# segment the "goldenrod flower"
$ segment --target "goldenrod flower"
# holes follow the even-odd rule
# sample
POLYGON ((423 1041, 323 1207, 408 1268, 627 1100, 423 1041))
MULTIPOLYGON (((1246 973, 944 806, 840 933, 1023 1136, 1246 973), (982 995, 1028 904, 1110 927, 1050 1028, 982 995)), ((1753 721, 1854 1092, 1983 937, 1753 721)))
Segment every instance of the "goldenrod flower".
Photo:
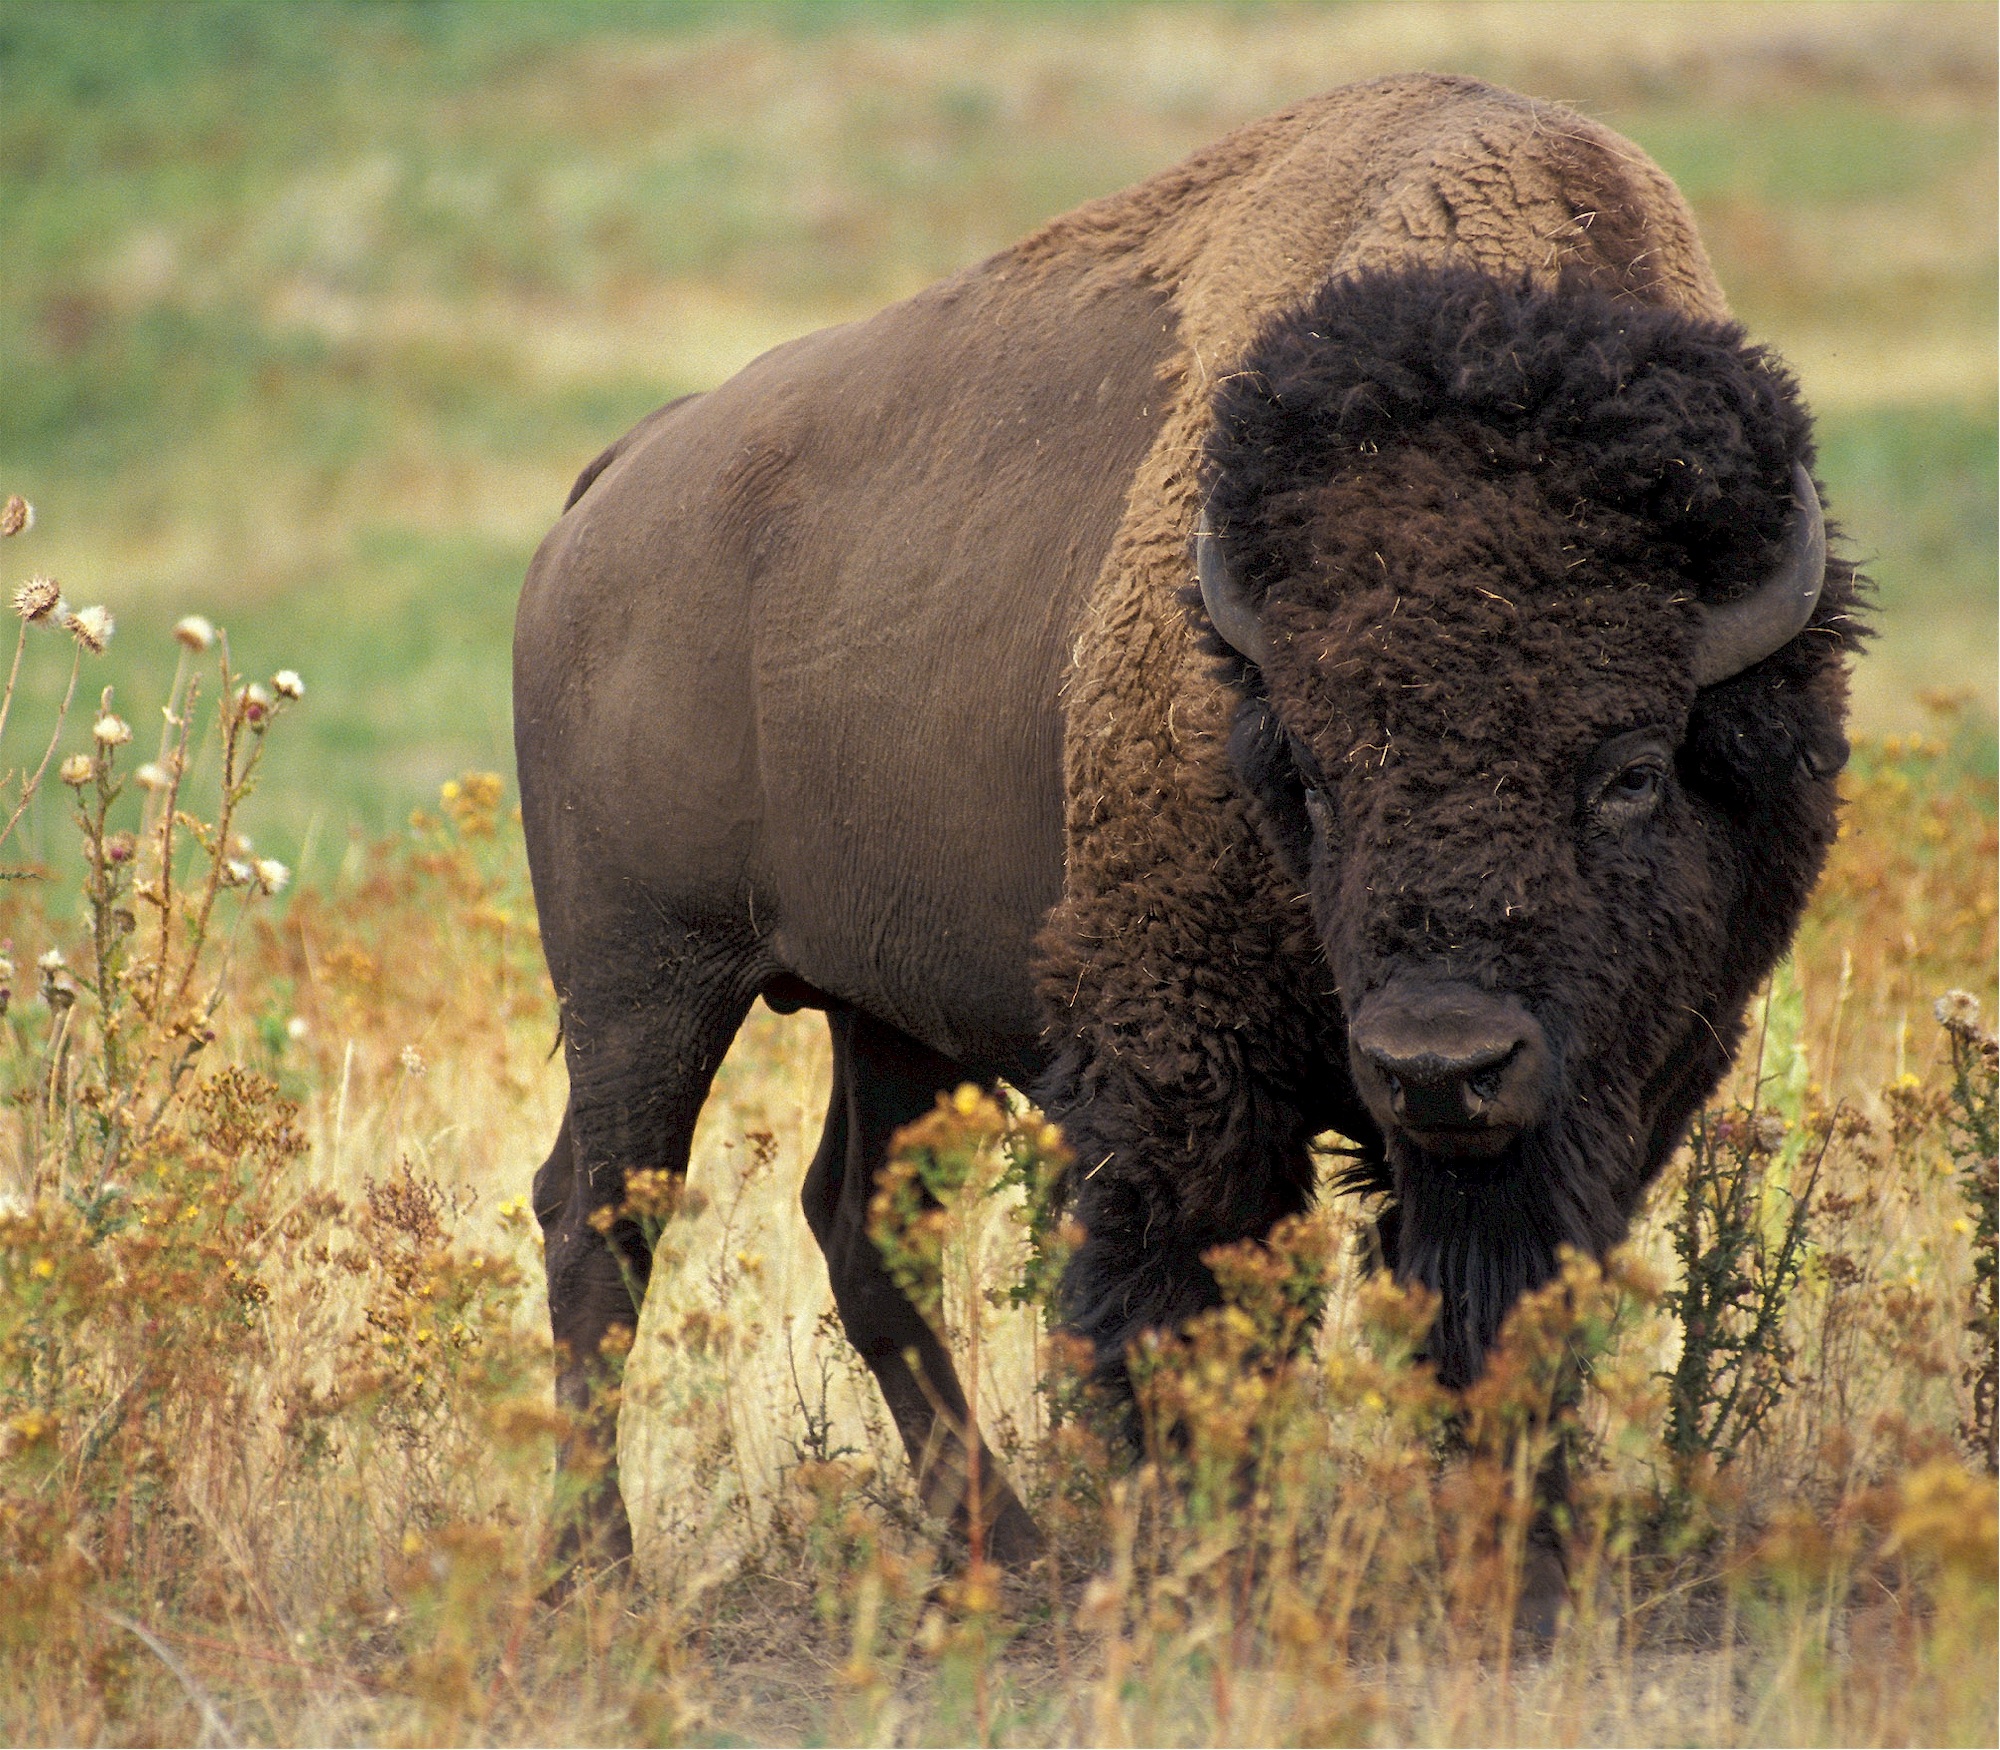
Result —
POLYGON ((91 781, 95 774, 96 768, 94 759, 86 754, 79 753, 67 757, 58 769, 58 775, 64 784, 79 788, 91 781))
POLYGON ((49 618, 61 601, 60 585, 53 579, 43 575, 30 578, 17 589, 14 598, 14 609, 20 617, 32 623, 41 623, 49 618))
POLYGON ((95 655, 103 652, 115 632, 115 620, 108 610, 100 606, 90 606, 69 614, 64 622, 79 644, 95 655))
POLYGON ((133 733, 129 724, 114 714, 107 712, 93 724, 93 737, 101 745, 112 748, 131 742, 133 733))
POLYGON ((35 520, 33 505, 19 494, 10 494, 0 508, 0 538, 16 536, 32 528, 35 520))
POLYGON ((302 700, 305 690, 303 681, 296 671, 288 669, 282 669, 273 677, 272 686, 276 694, 288 700, 302 700))
POLYGON ((180 619, 173 628, 173 636, 177 641, 190 650, 198 653, 207 651, 214 644, 216 636, 215 628, 210 620, 199 614, 190 614, 180 619))

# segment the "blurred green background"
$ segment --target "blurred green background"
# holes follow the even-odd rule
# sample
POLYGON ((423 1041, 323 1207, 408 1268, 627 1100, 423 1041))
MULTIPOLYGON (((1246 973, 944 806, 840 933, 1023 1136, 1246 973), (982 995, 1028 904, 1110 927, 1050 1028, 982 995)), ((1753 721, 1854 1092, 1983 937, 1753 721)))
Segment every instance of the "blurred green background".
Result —
POLYGON ((311 696, 280 739, 252 817, 265 847, 326 867, 353 831, 391 826, 462 767, 510 768, 508 650, 518 580, 580 465, 649 408, 716 381, 784 337, 875 308, 1008 242, 1048 215, 1145 175, 1243 120, 1346 79, 1420 67, 1469 72, 1573 103, 1638 140, 1688 193, 1738 314, 1796 365, 1816 406, 1834 509, 1880 585, 1880 637, 1856 684, 1859 727, 1880 734, 1922 728, 1926 690, 1970 694, 1976 756, 1991 765, 1995 683, 1995 15, 1990 5, 924 5, 7 3, 0 19, 0 486, 36 501, 39 527, 5 547, 4 588, 39 570, 119 616, 119 638, 85 684, 115 681, 128 716, 151 711, 172 668, 171 621, 197 609, 226 624, 247 669, 300 668, 311 696))

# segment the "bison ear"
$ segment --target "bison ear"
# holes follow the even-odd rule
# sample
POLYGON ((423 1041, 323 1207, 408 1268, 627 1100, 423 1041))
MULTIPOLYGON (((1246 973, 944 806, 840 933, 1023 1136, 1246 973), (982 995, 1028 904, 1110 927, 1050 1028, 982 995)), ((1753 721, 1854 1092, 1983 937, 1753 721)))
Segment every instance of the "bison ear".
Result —
POLYGON ((1705 611, 1693 663, 1696 687, 1707 688, 1743 672, 1789 643, 1810 622, 1826 578, 1827 548, 1823 512, 1812 478, 1802 463, 1793 465, 1795 511, 1782 556, 1765 580, 1741 598, 1705 611))
POLYGON ((1283 871, 1302 889, 1309 884, 1312 859, 1312 831, 1303 784, 1276 715, 1266 699, 1252 696, 1242 699, 1232 720, 1227 752, 1236 778, 1253 803, 1252 813, 1256 826, 1283 871))
POLYGON ((1218 635, 1243 658, 1261 669, 1268 665, 1272 647, 1253 606, 1229 568, 1205 507, 1200 514, 1194 538, 1196 570, 1204 610, 1218 635))

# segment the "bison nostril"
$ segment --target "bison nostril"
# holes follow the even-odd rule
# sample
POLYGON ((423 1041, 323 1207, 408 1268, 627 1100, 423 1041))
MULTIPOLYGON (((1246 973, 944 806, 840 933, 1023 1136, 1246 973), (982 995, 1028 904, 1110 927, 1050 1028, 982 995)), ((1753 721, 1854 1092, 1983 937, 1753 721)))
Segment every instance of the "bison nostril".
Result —
POLYGON ((1354 1062, 1365 1086, 1372 1083, 1383 1121, 1432 1138, 1452 1138, 1446 1148, 1476 1152, 1496 1146, 1534 1121, 1546 1092, 1547 1048, 1540 1026, 1517 997, 1497 997, 1465 986, 1397 980, 1362 1003, 1349 1036, 1354 1062))

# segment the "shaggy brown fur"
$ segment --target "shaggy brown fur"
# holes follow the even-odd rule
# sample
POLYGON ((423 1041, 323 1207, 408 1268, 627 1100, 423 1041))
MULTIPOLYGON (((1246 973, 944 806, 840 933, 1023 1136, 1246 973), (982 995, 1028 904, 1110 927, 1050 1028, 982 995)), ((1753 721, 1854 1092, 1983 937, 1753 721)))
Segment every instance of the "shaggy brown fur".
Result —
MULTIPOLYGON (((1780 526, 1788 461, 1809 451, 1791 391, 1739 345, 1684 205, 1634 148, 1583 118, 1466 80, 1419 76, 1360 84, 1293 107, 867 320, 796 340, 641 424, 588 468, 528 575, 515 632, 515 722, 525 834, 570 1075, 567 1116, 536 1182, 563 1399, 607 1445, 612 1411, 591 1384, 605 1334, 633 1320, 651 1260, 637 1223, 598 1224, 634 1166, 682 1171, 713 1071, 755 997, 827 1008, 836 1043, 834 1096, 804 1197, 848 1333, 875 1372, 934 1506, 967 1517, 964 1402, 944 1352, 866 1238, 867 1202, 893 1133, 958 1079, 1032 1081, 1077 1148, 1087 1243, 1068 1285, 1071 1314, 1116 1377, 1128 1338, 1212 1299, 1204 1248, 1264 1230, 1311 1195, 1308 1137, 1333 1126, 1367 1144, 1397 1266, 1447 1293, 1437 1352, 1448 1378, 1468 1378, 1499 1314, 1565 1237, 1602 1245, 1722 1062, 1748 980, 1784 942, 1831 819, 1840 638, 1811 638, 1691 702, 1685 660, 1703 591, 1735 589, 1780 526), (1555 1117, 1482 1175, 1381 1135, 1348 1076, 1347 1005, 1410 963, 1539 1004, 1555 1117), (1268 674, 1219 657, 1185 591, 1198 498, 1213 490, 1227 546, 1279 639, 1268 674), (1626 727, 1672 738, 1657 831, 1606 828, 1564 786, 1622 782, 1593 737, 1626 727), (1615 1034, 1643 965, 1659 1020, 1615 1034)), ((1013 1560, 1037 1547, 1028 1515, 983 1462, 989 1550, 1013 1560)), ((630 1549, 613 1468, 590 1496, 602 1551, 630 1549)))
MULTIPOLYGON (((1679 194, 1629 143, 1570 113, 1463 80, 1409 77, 1347 89, 1254 125, 1143 187, 1058 222, 1021 249, 1027 260, 1088 247, 1172 282, 1183 352, 1170 369, 1173 402, 1092 596, 1067 694, 1065 893, 1039 939, 1055 1059, 1038 1090, 1080 1151, 1080 1211, 1092 1237, 1070 1280, 1070 1312, 1115 1380, 1125 1343, 1143 1326, 1175 1323, 1214 1294, 1199 1254, 1210 1245, 1258 1232, 1310 1198, 1309 1136, 1334 1124, 1379 1153, 1378 1131, 1346 1080, 1342 992, 1360 995, 1443 919, 1476 934, 1488 908, 1537 892, 1537 929, 1507 918, 1504 956, 1459 955, 1454 971, 1490 989, 1589 989, 1596 911, 1562 920, 1576 893, 1545 881, 1570 824, 1547 794, 1574 769, 1578 728, 1521 703, 1565 698, 1570 665, 1598 662, 1585 711, 1687 722, 1685 577, 1749 578, 1785 519, 1788 457, 1809 454, 1794 398, 1766 373, 1755 476, 1690 507, 1625 596, 1652 603, 1655 623, 1562 600, 1563 569, 1579 556, 1617 568, 1660 532, 1662 444, 1705 442, 1697 409, 1655 404, 1653 437, 1592 465, 1589 414, 1562 435, 1571 460, 1538 476, 1546 435, 1514 421, 1515 464, 1489 471, 1475 432, 1424 420, 1386 394, 1346 438, 1398 442, 1395 461, 1349 472, 1299 422, 1217 451, 1210 434, 1249 398, 1321 411, 1387 365, 1369 351, 1488 354, 1517 338, 1425 293, 1440 282, 1475 303, 1501 288, 1543 288, 1544 352, 1555 364, 1650 310, 1656 350, 1734 354, 1722 298, 1679 194), (1273 606, 1273 621, 1337 675, 1346 651, 1398 609, 1427 634, 1406 665, 1427 706, 1386 725, 1369 716, 1380 685, 1304 705, 1284 727, 1330 767, 1347 768, 1400 733, 1439 794, 1479 778, 1492 798, 1438 822, 1399 797, 1388 761, 1346 862, 1326 859, 1303 895, 1304 816, 1250 804, 1229 765, 1242 665, 1217 666, 1187 629, 1188 535, 1198 497, 1212 484, 1223 521, 1291 520, 1292 548, 1239 552, 1252 590, 1279 576, 1324 581, 1273 606), (1541 613, 1492 599, 1514 588, 1512 563, 1588 499, 1604 508, 1559 564, 1541 613), (1408 316, 1394 336, 1329 330, 1359 283, 1377 286, 1373 318, 1408 316), (1411 894, 1388 912, 1368 902, 1385 855, 1411 894), (1243 464, 1256 440, 1284 452, 1282 486, 1243 464), (1497 694, 1493 670, 1547 666, 1497 694), (1372 935, 1369 955, 1335 950, 1357 930, 1372 935), (1569 653, 1564 621, 1597 627, 1569 653), (1530 624, 1534 646, 1508 655, 1510 635, 1530 624), (1354 545, 1377 587, 1357 592, 1354 545), (1315 365, 1350 380, 1306 385, 1315 365)), ((1403 1270, 1446 1290, 1436 1353, 1448 1377, 1467 1380, 1511 1299, 1548 1272, 1558 1242, 1607 1246, 1722 1067, 1747 988, 1783 947, 1831 826, 1831 794, 1819 779, 1787 812, 1782 878, 1707 904, 1700 940, 1659 939, 1648 962, 1701 968, 1684 1008, 1621 1052, 1602 1014, 1566 1018, 1568 1109, 1590 1115, 1509 1173, 1482 1178, 1384 1161, 1360 1177, 1398 1195, 1384 1233, 1403 1270)), ((1695 714, 1688 755, 1767 740, 1837 766, 1838 678, 1826 672, 1837 639, 1812 655, 1814 724, 1763 729, 1760 714, 1798 672, 1720 689, 1746 708, 1695 714)), ((1238 725, 1239 753, 1255 763, 1256 720, 1238 725)), ((1602 381, 1568 386, 1572 400, 1603 399, 1602 381)), ((1710 787, 1726 808, 1743 800, 1720 776, 1710 787)), ((1851 598, 1836 588, 1821 609, 1826 624, 1851 598)))

